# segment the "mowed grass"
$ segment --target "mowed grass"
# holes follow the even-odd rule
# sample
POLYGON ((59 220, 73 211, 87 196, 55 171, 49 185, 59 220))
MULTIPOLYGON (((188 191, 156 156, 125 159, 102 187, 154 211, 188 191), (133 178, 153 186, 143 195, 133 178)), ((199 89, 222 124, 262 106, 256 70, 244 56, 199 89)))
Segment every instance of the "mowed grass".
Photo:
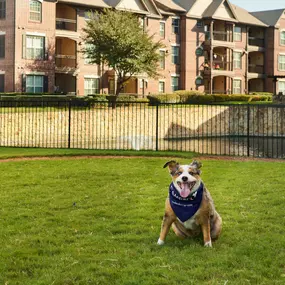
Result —
MULTIPOLYGON (((285 284, 285 238, 284 199, 285 169, 283 162, 263 162, 219 161, 207 160, 203 161, 203 179, 214 199, 216 207, 223 219, 223 232, 221 238, 210 248, 203 248, 202 237, 180 241, 171 230, 166 245, 162 247, 156 245, 159 234, 170 178, 166 170, 162 168, 165 158, 137 158, 100 158, 70 160, 0 162, 1 175, 0 238, 1 242, 0 255, 0 284, 13 285, 65 285, 82 284, 130 285, 249 284, 285 284)), ((190 159, 180 159, 180 163, 189 163, 190 159)))

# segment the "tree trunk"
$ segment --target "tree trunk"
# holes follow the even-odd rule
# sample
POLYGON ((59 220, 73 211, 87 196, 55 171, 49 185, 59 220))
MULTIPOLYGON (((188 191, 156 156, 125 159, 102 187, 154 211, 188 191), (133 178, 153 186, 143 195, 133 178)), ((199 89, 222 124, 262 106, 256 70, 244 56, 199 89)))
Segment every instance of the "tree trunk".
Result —
POLYGON ((116 108, 116 105, 117 99, 121 91, 122 87, 122 85, 121 80, 117 80, 117 83, 115 95, 113 99, 112 100, 112 105, 111 103, 112 109, 114 109, 116 108))

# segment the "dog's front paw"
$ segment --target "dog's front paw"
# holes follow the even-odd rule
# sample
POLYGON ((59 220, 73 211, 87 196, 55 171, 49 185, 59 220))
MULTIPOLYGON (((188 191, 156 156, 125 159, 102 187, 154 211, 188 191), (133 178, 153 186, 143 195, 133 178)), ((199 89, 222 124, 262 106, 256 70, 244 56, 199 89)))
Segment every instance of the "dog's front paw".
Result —
POLYGON ((205 242, 204 246, 207 247, 212 247, 212 243, 211 240, 207 242, 205 242))
POLYGON ((157 245, 164 245, 165 242, 159 238, 157 242, 157 245))

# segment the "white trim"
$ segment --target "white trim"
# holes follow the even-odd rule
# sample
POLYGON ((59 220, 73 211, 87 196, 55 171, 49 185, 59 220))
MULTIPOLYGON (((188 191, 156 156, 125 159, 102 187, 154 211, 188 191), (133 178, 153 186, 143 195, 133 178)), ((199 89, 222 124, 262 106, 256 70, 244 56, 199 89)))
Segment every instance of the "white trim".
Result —
POLYGON ((280 55, 285 56, 285 53, 281 53, 277 54, 280 55))
POLYGON ((171 77, 180 77, 180 74, 171 74, 171 77))
POLYGON ((46 37, 46 34, 45 33, 31 32, 26 32, 26 36, 39 36, 46 37))
POLYGON ((178 16, 171 16, 172 19, 180 19, 182 17, 178 16))
POLYGON ((5 74, 5 71, 1 70, 0 69, 0 73, 1 75, 5 74))
POLYGON ((242 77, 233 77, 233 80, 242 80, 242 77))
POLYGON ((26 74, 24 75, 40 75, 45 76, 46 75, 45 72, 40 72, 32 71, 28 71, 24 73, 26 74))
POLYGON ((0 35, 6 35, 6 31, 0 31, 0 35))
POLYGON ((100 78, 100 76, 98 75, 84 75, 84 79, 93 79, 100 78))
POLYGON ((167 80, 163 79, 160 79, 157 81, 161 82, 165 82, 167 80))
POLYGON ((159 51, 163 51, 166 52, 166 48, 160 48, 159 51))
POLYGON ((175 43, 171 43, 171 46, 176 46, 180 47, 180 44, 175 43))
POLYGON ((285 79, 280 79, 282 78, 278 79, 278 82, 285 82, 285 79))

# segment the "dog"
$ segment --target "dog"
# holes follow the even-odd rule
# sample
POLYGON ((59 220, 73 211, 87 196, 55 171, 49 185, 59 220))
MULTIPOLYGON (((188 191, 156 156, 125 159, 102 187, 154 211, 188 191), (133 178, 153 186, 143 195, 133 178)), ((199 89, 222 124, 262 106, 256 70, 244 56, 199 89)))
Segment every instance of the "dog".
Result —
POLYGON ((212 241, 217 240, 220 235, 222 228, 222 220, 216 209, 215 211, 214 203, 209 192, 200 177, 202 164, 198 161, 194 161, 188 165, 180 165, 177 161, 171 160, 164 165, 164 168, 168 167, 170 174, 172 177, 172 182, 169 187, 169 194, 166 200, 165 207, 165 212, 162 223, 160 235, 157 244, 159 245, 163 245, 171 226, 177 236, 181 238, 192 237, 198 235, 202 232, 205 247, 212 247, 212 241))

